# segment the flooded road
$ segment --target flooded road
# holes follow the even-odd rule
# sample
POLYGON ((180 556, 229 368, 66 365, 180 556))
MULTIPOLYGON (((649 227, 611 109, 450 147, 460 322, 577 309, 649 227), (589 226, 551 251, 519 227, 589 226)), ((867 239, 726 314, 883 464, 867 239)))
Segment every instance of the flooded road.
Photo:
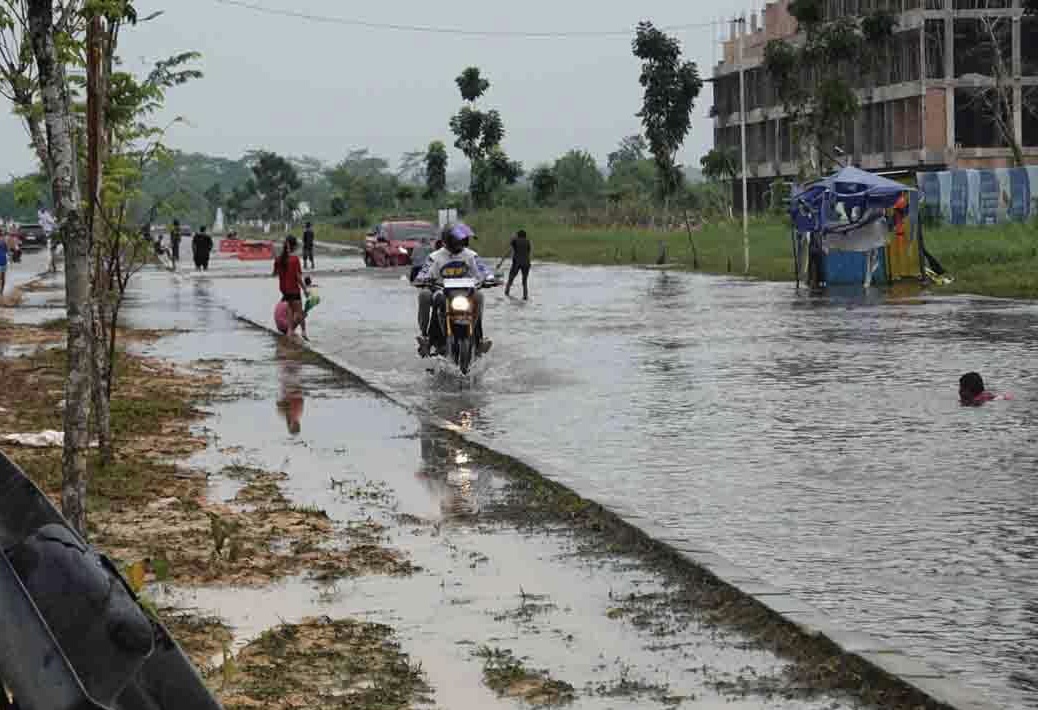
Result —
MULTIPOLYGON (((1038 306, 983 299, 840 295, 822 299, 796 294, 790 285, 749 283, 697 275, 610 268, 537 267, 531 280, 534 300, 527 304, 490 293, 487 329, 497 345, 469 384, 440 368, 431 373, 414 357, 415 295, 397 273, 365 271, 357 259, 337 259, 331 270, 317 274, 323 300, 310 325, 314 347, 382 385, 463 426, 472 428, 564 476, 563 483, 633 519, 650 534, 706 545, 819 607, 850 628, 867 631, 956 673, 1006 707, 1038 708, 1038 375, 1034 370, 1038 306), (973 410, 957 406, 957 376, 973 368, 982 372, 993 389, 1012 392, 1016 399, 973 410)), ((210 276, 188 276, 178 298, 201 294, 259 321, 270 322, 277 289, 272 279, 232 278, 268 268, 218 263, 210 276)))

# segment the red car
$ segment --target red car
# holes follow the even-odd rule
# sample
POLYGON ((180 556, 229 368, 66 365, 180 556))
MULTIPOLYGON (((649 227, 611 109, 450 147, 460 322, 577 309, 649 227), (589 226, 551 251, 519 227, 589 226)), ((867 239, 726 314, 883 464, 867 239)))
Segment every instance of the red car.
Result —
POLYGON ((380 223, 365 239, 365 264, 370 267, 410 266, 411 262, 411 255, 423 236, 429 236, 434 242, 437 238, 437 229, 432 223, 421 221, 388 221, 380 223))

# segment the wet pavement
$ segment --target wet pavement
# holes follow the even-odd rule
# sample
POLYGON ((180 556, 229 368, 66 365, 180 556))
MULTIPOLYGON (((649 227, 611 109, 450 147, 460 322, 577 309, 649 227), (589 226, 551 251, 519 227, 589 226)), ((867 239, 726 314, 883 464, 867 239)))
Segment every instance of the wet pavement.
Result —
MULTIPOLYGON (((441 417, 477 431, 563 476, 562 483, 634 520, 650 534, 706 545, 815 605, 851 629, 867 631, 956 674, 1004 706, 1038 708, 1038 456, 1038 375, 1033 368, 1038 305, 969 297, 920 297, 912 292, 838 293, 822 299, 796 293, 789 284, 763 284, 691 274, 624 269, 538 266, 532 278, 534 300, 526 304, 492 292, 487 325, 496 347, 469 382, 442 368, 428 369, 413 356, 414 294, 397 272, 364 270, 357 258, 324 259, 318 273, 322 302, 311 323, 314 348, 441 417), (993 389, 1012 392, 1016 399, 977 409, 957 406, 957 376, 973 368, 982 372, 993 389)), ((268 266, 217 262, 210 276, 185 276, 176 296, 183 304, 203 296, 262 322, 270 322, 277 286, 259 276, 268 266)))
MULTIPOLYGON (((577 539, 565 530, 520 531, 515 525, 484 519, 483 509, 499 498, 507 475, 482 462, 465 446, 449 441, 408 412, 315 361, 302 350, 234 320, 223 306, 229 280, 206 276, 173 279, 162 273, 146 273, 127 313, 132 324, 180 331, 143 348, 145 353, 178 361, 221 360, 225 363, 225 390, 211 403, 211 414, 200 426, 213 444, 189 463, 214 473, 232 464, 288 473, 284 491, 296 504, 320 507, 339 523, 369 518, 389 526, 388 546, 404 551, 421 570, 408 578, 368 576, 325 585, 298 578, 264 589, 150 589, 157 602, 189 606, 224 617, 235 629, 238 648, 276 624, 309 616, 350 617, 392 625, 405 649, 427 674, 439 708, 515 707, 515 700, 498 698, 481 682, 482 663, 474 654, 481 647, 508 649, 534 669, 550 669, 552 676, 577 688, 576 708, 673 707, 683 700, 700 709, 854 708, 858 704, 838 694, 803 692, 784 677, 786 662, 731 633, 665 614, 647 624, 621 613, 621 600, 633 594, 649 597, 663 590, 663 580, 631 559, 577 555, 577 539)), ((211 494, 230 501, 240 484, 215 475, 211 494)))

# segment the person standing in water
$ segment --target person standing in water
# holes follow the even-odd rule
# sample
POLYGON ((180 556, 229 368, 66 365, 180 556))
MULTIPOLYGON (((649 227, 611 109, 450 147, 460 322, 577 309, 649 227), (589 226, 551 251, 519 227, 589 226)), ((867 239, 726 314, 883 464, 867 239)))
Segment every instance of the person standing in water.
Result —
POLYGON ((279 278, 279 286, 283 301, 288 305, 290 312, 290 320, 287 335, 291 336, 303 321, 304 316, 303 303, 303 294, 310 295, 303 278, 302 267, 299 257, 295 255, 298 245, 298 241, 295 236, 289 235, 285 240, 281 254, 275 259, 273 274, 279 278))
POLYGON ((180 225, 178 220, 174 218, 170 232, 170 252, 171 260, 175 269, 179 263, 180 259, 180 248, 181 238, 180 225))
POLYGON ((315 237, 311 222, 306 222, 303 237, 303 266, 306 267, 308 260, 310 265, 311 270, 315 269, 314 253, 315 237))
MULTIPOLYGON (((506 296, 510 295, 510 290, 517 275, 522 272, 523 300, 528 300, 528 279, 531 267, 532 244, 529 240, 525 230, 520 229, 510 244, 512 264, 504 293, 506 296)), ((502 259, 498 266, 499 268, 505 259, 502 259)))
POLYGON ((210 256, 213 246, 213 241, 211 236, 207 234, 206 227, 202 226, 192 239, 192 246, 194 261, 197 270, 202 271, 207 271, 209 266, 210 256))

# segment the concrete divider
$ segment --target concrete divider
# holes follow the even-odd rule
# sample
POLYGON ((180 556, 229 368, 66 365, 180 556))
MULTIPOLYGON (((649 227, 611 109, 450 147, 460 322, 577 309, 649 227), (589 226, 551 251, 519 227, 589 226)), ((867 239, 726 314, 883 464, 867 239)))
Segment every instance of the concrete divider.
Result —
MULTIPOLYGON (((882 679, 891 686, 915 694, 921 701, 920 710, 1003 710, 1000 706, 988 700, 980 693, 919 657, 904 653, 889 643, 862 632, 845 629, 827 615, 783 589, 775 586, 711 550, 683 539, 669 536, 663 531, 653 531, 651 521, 633 519, 601 506, 605 514, 649 544, 661 547, 690 567, 765 610, 807 641, 825 644, 835 653, 855 659, 874 676, 882 679)), ((299 343, 331 367, 346 374, 373 393, 406 409, 430 424, 494 455, 502 458, 582 498, 581 494, 562 483, 567 477, 550 465, 531 462, 503 442, 493 441, 481 434, 467 430, 428 411, 419 400, 384 389, 348 363, 330 357, 304 343, 299 343)), ((283 338, 274 328, 256 322, 240 314, 235 314, 239 320, 283 338)))

